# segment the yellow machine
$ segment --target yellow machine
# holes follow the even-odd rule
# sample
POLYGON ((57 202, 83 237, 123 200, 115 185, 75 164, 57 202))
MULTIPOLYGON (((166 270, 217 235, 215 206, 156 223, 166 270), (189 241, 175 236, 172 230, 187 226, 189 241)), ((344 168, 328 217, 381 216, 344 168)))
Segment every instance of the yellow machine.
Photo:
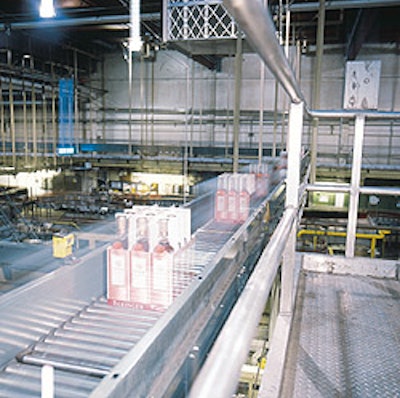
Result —
POLYGON ((74 240, 74 234, 71 233, 66 235, 57 234, 53 235, 52 241, 53 245, 53 257, 58 258, 65 258, 71 255, 73 250, 74 240))

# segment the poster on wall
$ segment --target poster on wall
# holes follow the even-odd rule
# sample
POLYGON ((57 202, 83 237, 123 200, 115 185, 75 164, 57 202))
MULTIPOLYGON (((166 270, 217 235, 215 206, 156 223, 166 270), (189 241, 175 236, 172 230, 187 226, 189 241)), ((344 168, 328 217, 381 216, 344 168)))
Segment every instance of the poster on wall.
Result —
POLYGON ((358 110, 377 109, 378 105, 379 86, 381 66, 381 61, 350 61, 346 63, 344 102, 344 109, 354 109, 358 110))

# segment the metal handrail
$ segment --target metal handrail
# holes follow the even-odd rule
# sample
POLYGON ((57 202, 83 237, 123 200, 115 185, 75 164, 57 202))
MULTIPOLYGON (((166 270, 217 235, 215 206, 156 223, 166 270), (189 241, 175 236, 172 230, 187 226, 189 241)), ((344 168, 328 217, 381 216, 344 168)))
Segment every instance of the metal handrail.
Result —
POLYGON ((206 362, 198 376, 190 392, 190 397, 196 398, 201 397, 228 397, 235 393, 242 365, 246 359, 254 333, 262 315, 263 310, 279 268, 288 240, 289 235, 297 216, 297 209, 287 209, 273 234, 243 292, 225 324, 206 362))

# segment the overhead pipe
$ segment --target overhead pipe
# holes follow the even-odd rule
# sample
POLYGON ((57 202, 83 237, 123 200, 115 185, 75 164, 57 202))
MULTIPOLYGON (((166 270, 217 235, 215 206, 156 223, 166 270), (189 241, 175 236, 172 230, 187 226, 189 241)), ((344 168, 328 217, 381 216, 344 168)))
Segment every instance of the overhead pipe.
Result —
MULTIPOLYGON (((19 22, 7 23, 0 23, 0 31, 11 30, 47 29, 52 28, 64 28, 78 26, 107 25, 128 24, 131 20, 130 15, 126 14, 122 15, 112 15, 92 17, 68 18, 63 19, 41 20, 19 22)), ((141 21, 151 21, 160 20, 160 13, 148 13, 141 16, 141 21)))
POLYGON ((130 31, 129 46, 130 52, 137 52, 141 50, 142 45, 142 41, 140 33, 140 0, 130 0, 130 31))
POLYGON ((308 109, 307 112, 311 117, 324 118, 354 118, 359 115, 363 115, 367 118, 382 119, 396 119, 400 118, 400 112, 381 111, 367 110, 312 110, 308 109))
POLYGON ((224 5, 239 25, 241 29, 246 35, 246 39, 250 45, 260 56, 283 87, 291 99, 295 103, 299 103, 303 101, 303 96, 294 74, 284 53, 276 38, 276 31, 271 17, 268 11, 259 0, 223 0, 224 5))

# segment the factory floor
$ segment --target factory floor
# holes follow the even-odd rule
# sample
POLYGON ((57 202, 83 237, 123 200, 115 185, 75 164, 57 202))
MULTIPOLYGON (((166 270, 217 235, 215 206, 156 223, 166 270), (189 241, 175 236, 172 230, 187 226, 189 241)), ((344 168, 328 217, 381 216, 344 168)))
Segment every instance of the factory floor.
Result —
MULTIPOLYGON (((0 295, 4 294, 27 283, 37 279, 73 261, 79 261, 80 257, 92 249, 86 241, 80 241, 74 245, 72 256, 68 258, 54 258, 53 251, 52 241, 39 241, 32 243, 20 242, 0 241, 0 242, 0 295)), ((113 217, 110 220, 98 221, 92 224, 88 224, 75 231, 76 239, 79 233, 110 235, 110 242, 115 238, 115 223, 113 217)), ((97 242, 97 244, 104 244, 108 242, 97 242)))
POLYGON ((52 257, 52 251, 51 242, 45 245, 41 244, 17 243, 2 241, 0 244, 0 294, 4 294, 51 271, 57 268, 60 264, 52 257))
POLYGON ((398 278, 398 270, 394 272, 393 278, 379 278, 365 275, 337 274, 330 272, 311 272, 302 270, 300 277, 297 300, 288 348, 288 352, 280 397, 284 398, 305 397, 322 398, 337 397, 370 397, 391 398, 400 397, 400 282, 398 278))

